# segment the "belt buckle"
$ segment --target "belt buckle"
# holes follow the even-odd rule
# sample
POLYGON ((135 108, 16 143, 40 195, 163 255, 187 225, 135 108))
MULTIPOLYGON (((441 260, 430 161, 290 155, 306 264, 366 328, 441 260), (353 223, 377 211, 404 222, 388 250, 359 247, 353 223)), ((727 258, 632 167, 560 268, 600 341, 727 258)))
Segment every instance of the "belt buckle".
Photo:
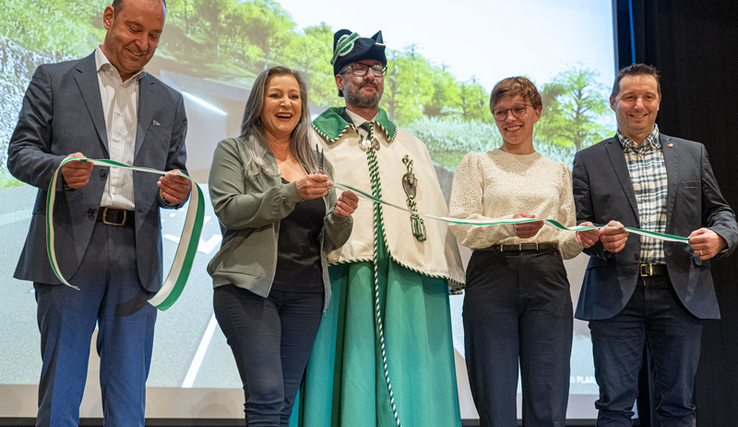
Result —
POLYGON ((653 276, 653 264, 649 263, 647 264, 641 264, 640 267, 640 276, 643 277, 648 277, 653 276), (645 270, 644 267, 648 267, 645 270), (646 270, 645 272, 643 271, 646 270))
POLYGON ((125 210, 121 210, 123 213, 123 217, 121 221, 122 222, 113 222, 108 220, 108 215, 107 215, 110 208, 108 207, 104 207, 103 210, 102 218, 102 222, 106 225, 120 226, 124 226, 126 222, 127 218, 127 211, 125 210))

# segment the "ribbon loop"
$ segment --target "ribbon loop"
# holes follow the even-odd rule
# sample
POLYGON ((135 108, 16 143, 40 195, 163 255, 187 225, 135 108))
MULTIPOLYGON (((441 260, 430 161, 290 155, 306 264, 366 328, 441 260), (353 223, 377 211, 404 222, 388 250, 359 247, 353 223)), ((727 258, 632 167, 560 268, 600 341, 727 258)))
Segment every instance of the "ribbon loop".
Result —
MULTIPOLYGON (((175 254, 174 261, 161 288, 148 302, 162 311, 171 307, 180 296, 186 284, 197 249, 204 219, 204 199, 200 188, 187 174, 175 173, 191 180, 191 195, 183 230, 175 254)), ((56 187, 59 173, 63 165, 70 161, 77 160, 93 162, 94 165, 101 165, 163 175, 171 173, 148 168, 132 166, 106 159, 91 159, 80 157, 68 157, 61 162, 52 177, 47 194, 46 207, 46 244, 48 256, 53 272, 62 283, 79 291, 79 288, 71 284, 63 277, 56 258, 54 229, 53 222, 53 209, 56 196, 56 187)))

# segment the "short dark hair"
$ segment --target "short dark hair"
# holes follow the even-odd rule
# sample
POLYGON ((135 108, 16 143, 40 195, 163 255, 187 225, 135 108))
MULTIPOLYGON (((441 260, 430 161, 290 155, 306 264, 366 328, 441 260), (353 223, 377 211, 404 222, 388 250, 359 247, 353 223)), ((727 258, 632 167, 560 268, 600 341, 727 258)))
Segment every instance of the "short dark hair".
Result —
MULTIPOLYGON (((112 4, 111 5, 115 10, 117 12, 121 11, 123 9, 124 1, 126 0, 113 0, 112 4)), ((167 8, 165 0, 162 0, 165 10, 167 8)))
POLYGON ((636 63, 624 67, 618 72, 614 82, 611 94, 611 98, 616 98, 620 91, 620 82, 624 76, 650 75, 656 80, 659 98, 661 98, 660 77, 657 69, 653 66, 644 64, 636 63))
POLYGON ((490 99, 490 110, 494 115, 494 109, 497 103, 504 97, 514 97, 519 95, 525 99, 530 101, 534 109, 538 109, 542 108, 542 100, 540 94, 535 86, 530 80, 525 77, 519 76, 514 76, 502 80, 495 85, 492 91, 490 99))

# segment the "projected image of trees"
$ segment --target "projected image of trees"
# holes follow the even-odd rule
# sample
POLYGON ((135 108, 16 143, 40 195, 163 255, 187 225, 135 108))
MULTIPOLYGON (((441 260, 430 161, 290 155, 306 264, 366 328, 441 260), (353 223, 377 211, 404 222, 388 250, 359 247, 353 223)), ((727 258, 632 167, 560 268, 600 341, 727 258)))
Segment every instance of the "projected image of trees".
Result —
MULTIPOLYGON (((388 67, 381 104, 393 122, 426 142, 444 193, 449 196, 454 171, 466 152, 484 152, 503 145, 488 105, 493 82, 516 73, 528 74, 543 97, 543 112, 533 134, 536 151, 571 166, 575 152, 614 134, 615 123, 608 99, 613 66, 611 53, 611 5, 609 0, 543 0, 475 2, 483 12, 476 13, 442 2, 383 0, 361 6, 375 14, 368 20, 359 8, 332 2, 289 0, 168 0, 165 27, 156 54, 145 69, 183 92, 188 114, 188 170, 205 190, 213 149, 220 139, 238 134, 243 107, 255 77, 268 66, 284 65, 303 72, 313 115, 328 107, 345 105, 338 95, 330 59, 334 32, 342 28, 357 30, 365 37, 382 28, 387 46, 388 67), (508 16, 523 3, 527 5, 527 28, 508 16), (422 19, 404 15, 417 8, 427 9, 422 19)), ((0 384, 37 384, 41 365, 33 285, 12 278, 33 211, 36 189, 14 179, 6 169, 7 149, 29 81, 38 65, 81 58, 90 54, 104 39, 103 10, 113 0, 0 0, 0 199, 0 231, 5 243, 0 249, 0 314, 0 342, 13 344, 0 347, 0 384)), ((212 316, 212 281, 205 269, 223 239, 211 204, 206 202, 206 220, 187 289, 174 307, 158 318, 149 387, 240 388, 241 384, 231 353, 212 316)), ((571 393, 597 397, 588 328, 584 324, 576 324, 573 343, 571 393)), ((161 216, 165 265, 172 259, 184 219, 184 211, 173 211, 161 216)), ((462 296, 453 296, 450 305, 455 350, 463 357, 462 296)), ((572 281, 573 298, 579 290, 572 281)))
MULTIPOLYGON (((276 65, 285 65, 306 73, 310 103, 326 107, 344 104, 337 94, 330 62, 334 29, 324 23, 299 29, 290 12, 273 0, 168 0, 167 24, 154 61, 162 67, 198 77, 247 88, 264 68, 276 65)), ((452 171, 466 152, 488 150, 501 145, 488 106, 490 88, 483 87, 474 76, 463 82, 447 71, 447 64, 435 64, 418 52, 418 45, 411 45, 398 50, 388 50, 388 72, 381 106, 386 109, 391 120, 413 132, 426 142, 433 158, 439 166, 452 171)), ((103 38, 102 11, 109 2, 100 0, 4 0, 5 9, 0 18, 2 90, 2 127, 0 131, 0 168, 4 168, 7 145, 23 93, 35 66, 41 63, 81 57, 89 54, 103 38), (26 67, 8 67, 15 60, 26 67)), ((608 115, 609 109, 604 89, 596 80, 598 73, 579 64, 562 70, 548 82, 536 81, 545 103, 542 118, 536 128, 535 142, 539 151, 554 159, 571 163, 574 152, 608 136, 613 131, 602 126, 602 117, 608 115)))

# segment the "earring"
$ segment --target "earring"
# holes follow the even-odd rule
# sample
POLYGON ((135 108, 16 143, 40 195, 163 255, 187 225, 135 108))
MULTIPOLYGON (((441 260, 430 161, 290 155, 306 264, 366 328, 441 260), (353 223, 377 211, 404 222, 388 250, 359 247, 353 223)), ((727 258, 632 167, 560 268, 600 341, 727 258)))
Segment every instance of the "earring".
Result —
POLYGON ((262 122, 260 118, 261 117, 258 117, 255 122, 255 125, 260 127, 261 125, 262 127, 262 122))

